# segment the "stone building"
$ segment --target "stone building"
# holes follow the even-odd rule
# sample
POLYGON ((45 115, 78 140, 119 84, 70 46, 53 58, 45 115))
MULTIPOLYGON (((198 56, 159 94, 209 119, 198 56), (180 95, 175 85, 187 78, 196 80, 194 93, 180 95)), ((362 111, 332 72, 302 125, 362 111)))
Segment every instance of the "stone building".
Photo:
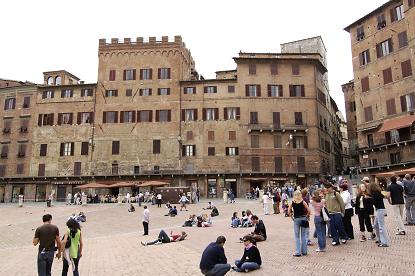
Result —
MULTIPOLYGON (((67 192, 75 192, 77 185, 92 181, 103 183, 132 182, 147 180, 166 180, 174 186, 199 188, 203 197, 220 197, 224 188, 230 188, 242 197, 251 187, 283 184, 304 185, 311 184, 322 175, 335 173, 342 165, 338 161, 341 156, 341 147, 339 125, 336 114, 338 110, 328 91, 326 59, 326 52, 321 36, 283 44, 281 53, 240 53, 234 59, 236 69, 216 72, 216 79, 205 79, 198 74, 192 56, 179 35, 171 39, 167 37, 143 39, 100 39, 98 53, 99 61, 97 83, 84 84, 75 76, 63 70, 44 73, 44 82, 34 94, 35 105, 31 111, 32 120, 31 135, 31 158, 26 176, 32 183, 26 185, 24 193, 27 199, 41 200, 54 191, 61 200, 67 192)), ((106 189, 105 193, 137 192, 137 188, 106 189)), ((7 177, 14 177, 12 171, 7 177)))
POLYGON ((347 123, 346 125, 347 129, 348 145, 348 154, 350 158, 349 161, 351 162, 346 166, 353 167, 357 167, 359 163, 358 145, 357 136, 357 125, 356 106, 354 86, 354 81, 352 80, 347 83, 342 85, 342 90, 344 94, 345 105, 346 113, 346 119, 347 123))
MULTIPOLYGON (((415 25, 415 17, 414 0, 391 0, 348 26, 344 29, 350 33, 354 76, 354 83, 343 84, 348 113, 348 120, 356 116, 358 151, 361 171, 366 174, 375 174, 381 171, 394 170, 408 166, 413 166, 415 162, 414 156, 415 146, 415 129, 413 125, 415 118, 414 112, 415 102, 413 69, 414 65, 415 25)), ((349 139, 354 139, 352 134, 349 139)))

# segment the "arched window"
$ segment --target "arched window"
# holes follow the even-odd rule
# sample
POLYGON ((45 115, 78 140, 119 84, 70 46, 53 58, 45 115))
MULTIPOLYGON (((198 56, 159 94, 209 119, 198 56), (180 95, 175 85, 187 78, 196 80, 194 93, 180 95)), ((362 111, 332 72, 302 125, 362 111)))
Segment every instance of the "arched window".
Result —
POLYGON ((55 79, 55 85, 61 85, 61 77, 59 76, 58 75, 55 79))
POLYGON ((53 85, 53 79, 54 81, 53 76, 52 78, 51 76, 47 78, 47 85, 53 85))

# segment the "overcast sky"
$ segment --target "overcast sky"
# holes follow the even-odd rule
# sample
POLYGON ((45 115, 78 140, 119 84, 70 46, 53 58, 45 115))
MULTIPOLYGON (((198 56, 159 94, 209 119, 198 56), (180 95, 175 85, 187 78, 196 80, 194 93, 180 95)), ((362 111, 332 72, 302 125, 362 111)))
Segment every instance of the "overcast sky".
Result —
POLYGON ((44 71, 65 69, 87 82, 97 82, 98 59, 97 54, 99 38, 112 38, 162 36, 181 35, 196 63, 196 70, 206 78, 214 78, 214 72, 220 70, 235 69, 235 64, 232 58, 236 56, 240 50, 247 52, 280 52, 280 43, 321 35, 327 48, 330 92, 344 114, 344 103, 341 85, 353 79, 353 75, 349 34, 343 28, 385 3, 387 0, 352 0, 342 1, 328 0, 266 1, 262 0, 252 1, 239 0, 181 1, 164 0, 134 1, 119 0, 115 1, 83 1, 79 0, 67 1, 44 1, 22 0, 20 1, 2 1, 0 21, 1 30, 0 47, 0 78, 23 80, 42 83, 44 71))

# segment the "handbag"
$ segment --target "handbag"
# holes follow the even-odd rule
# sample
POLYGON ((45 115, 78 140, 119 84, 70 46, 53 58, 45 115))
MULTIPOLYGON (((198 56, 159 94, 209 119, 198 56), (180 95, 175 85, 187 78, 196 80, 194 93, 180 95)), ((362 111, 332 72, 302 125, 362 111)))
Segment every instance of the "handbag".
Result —
MULTIPOLYGON (((65 244, 65 248, 69 248, 71 245, 71 240, 70 233, 68 233, 67 238, 67 240, 65 244)), ((64 235, 62 238, 62 242, 64 239, 64 235)))
POLYGON ((323 207, 321 210, 320 215, 323 219, 324 222, 326 222, 330 221, 330 219, 328 211, 326 207, 323 207))
POLYGON ((309 228, 309 224, 308 220, 301 220, 300 226, 304 228, 309 228))

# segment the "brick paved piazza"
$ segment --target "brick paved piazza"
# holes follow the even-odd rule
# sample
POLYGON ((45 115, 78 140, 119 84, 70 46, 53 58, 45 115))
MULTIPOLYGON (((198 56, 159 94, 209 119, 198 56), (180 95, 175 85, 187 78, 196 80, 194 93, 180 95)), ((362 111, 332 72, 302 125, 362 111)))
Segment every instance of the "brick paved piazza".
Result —
MULTIPOLYGON (((83 224, 83 231, 85 248, 83 257, 80 262, 80 275, 201 275, 198 266, 201 254, 205 246, 219 235, 226 235, 225 251, 229 262, 241 257, 243 250, 243 245, 237 241, 248 229, 233 229, 229 227, 231 212, 249 208, 259 215, 265 222, 268 233, 268 240, 258 244, 264 264, 260 270, 250 273, 250 275, 294 275, 333 275, 414 275, 415 267, 414 255, 415 245, 415 227, 408 228, 407 236, 394 236, 394 221, 391 213, 386 219, 389 233, 391 237, 391 248, 378 248, 372 240, 361 244, 357 239, 344 245, 333 248, 330 244, 326 253, 315 253, 316 245, 309 247, 309 255, 301 258, 292 257, 294 245, 292 221, 282 215, 263 216, 259 202, 243 200, 235 204, 225 204, 216 201, 221 215, 214 220, 214 228, 180 228, 188 214, 201 212, 206 202, 190 206, 188 212, 179 212, 179 216, 172 218, 163 216, 167 209, 150 206, 151 215, 150 234, 146 239, 152 239, 156 237, 160 229, 173 230, 185 230, 190 236, 183 242, 143 247, 139 242, 143 240, 141 221, 142 208, 137 208, 135 213, 127 213, 127 205, 119 206, 115 204, 89 205, 87 207, 58 205, 47 210, 44 204, 29 204, 22 208, 12 205, 0 205, 0 275, 36 275, 36 248, 31 244, 35 228, 41 224, 41 216, 47 211, 53 215, 53 222, 58 225, 62 234, 66 219, 71 213, 83 210, 87 216, 87 222, 83 224)), ((54 261, 52 275, 61 275, 62 261, 54 261)), ((358 223, 356 215, 353 220, 356 231, 358 223)), ((236 276, 237 272, 228 272, 236 276)))

